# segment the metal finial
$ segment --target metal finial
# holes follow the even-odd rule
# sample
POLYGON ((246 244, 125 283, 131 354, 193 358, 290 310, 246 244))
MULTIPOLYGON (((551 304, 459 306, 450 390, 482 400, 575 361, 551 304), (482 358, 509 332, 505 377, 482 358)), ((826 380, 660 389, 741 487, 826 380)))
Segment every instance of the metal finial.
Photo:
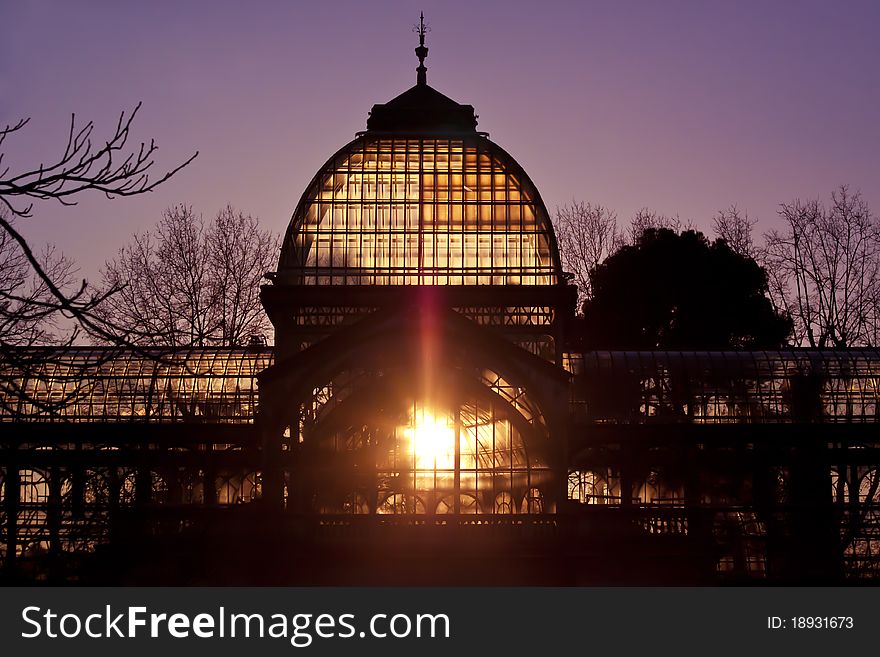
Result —
POLYGON ((413 29, 419 36, 419 46, 414 50, 419 60, 419 65, 416 70, 417 72, 417 85, 426 85, 426 68, 424 65, 424 61, 428 53, 428 49, 425 45, 425 40, 426 32, 431 29, 425 24, 423 12, 420 12, 420 20, 418 25, 414 25, 413 29))

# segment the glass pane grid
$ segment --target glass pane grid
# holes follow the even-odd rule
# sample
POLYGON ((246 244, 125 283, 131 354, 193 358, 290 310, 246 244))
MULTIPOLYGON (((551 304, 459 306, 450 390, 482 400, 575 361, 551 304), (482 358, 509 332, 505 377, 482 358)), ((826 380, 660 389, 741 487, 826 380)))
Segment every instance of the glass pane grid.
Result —
POLYGON ((560 282, 560 266, 553 250, 549 218, 532 185, 498 148, 485 139, 380 139, 364 136, 356 140, 322 172, 295 213, 282 267, 295 283, 310 285, 551 285, 560 282))
POLYGON ((6 366, 0 373, 0 422, 23 421, 112 422, 135 421, 153 422, 252 423, 257 410, 258 396, 256 375, 273 362, 273 350, 220 349, 216 348, 173 350, 139 353, 75 347, 66 349, 34 351, 24 371, 6 366))
POLYGON ((865 350, 840 352, 801 350, 743 352, 619 352, 601 351, 564 354, 563 365, 573 376, 571 405, 576 417, 595 423, 647 423, 687 421, 696 424, 777 423, 812 422, 835 423, 872 423, 880 421, 880 351, 865 350))

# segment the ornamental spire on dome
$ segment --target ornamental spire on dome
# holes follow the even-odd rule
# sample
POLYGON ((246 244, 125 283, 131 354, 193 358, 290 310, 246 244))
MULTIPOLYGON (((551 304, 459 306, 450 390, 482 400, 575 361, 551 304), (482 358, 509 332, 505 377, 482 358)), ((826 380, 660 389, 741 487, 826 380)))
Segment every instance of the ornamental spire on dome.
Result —
POLYGON ((426 85, 426 69, 424 61, 428 53, 428 49, 425 45, 425 37, 426 33, 430 28, 425 25, 423 12, 420 12, 420 20, 419 24, 414 26, 413 31, 419 35, 419 46, 414 50, 419 60, 419 65, 416 70, 417 72, 417 85, 426 85))

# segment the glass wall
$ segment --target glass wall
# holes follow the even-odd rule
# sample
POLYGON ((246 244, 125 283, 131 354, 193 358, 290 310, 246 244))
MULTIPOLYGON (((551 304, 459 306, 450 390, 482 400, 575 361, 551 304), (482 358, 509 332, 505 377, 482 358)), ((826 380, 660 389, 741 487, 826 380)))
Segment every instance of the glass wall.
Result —
POLYGON ((482 391, 463 399, 455 392, 438 390, 432 398, 405 393, 418 387, 411 377, 386 371, 379 375, 361 370, 338 373, 328 384, 315 390, 310 402, 301 407, 299 424, 286 436, 288 449, 298 451, 307 490, 299 491, 308 509, 327 514, 507 514, 552 512, 556 495, 547 457, 551 444, 544 418, 523 388, 513 385, 493 370, 475 368, 473 373, 482 391))
POLYGON ((785 351, 695 352, 681 351, 600 351, 564 354, 563 365, 573 375, 572 406, 574 417, 598 424, 655 423, 687 421, 696 424, 778 423, 807 422, 840 423, 873 423, 880 420, 880 350, 827 351, 796 349, 785 351))
POLYGON ((549 510, 552 495, 550 474, 539 445, 529 449, 520 429, 495 405, 472 401, 452 410, 411 399, 407 411, 396 423, 381 421, 349 427, 323 439, 321 450, 329 454, 328 473, 313 494, 313 509, 323 513, 348 514, 498 514, 541 513, 549 510))
POLYGON ((241 424, 253 424, 258 401, 257 374, 274 362, 272 349, 206 348, 153 349, 142 351, 75 347, 71 348, 19 350, 18 354, 24 365, 0 364, 0 421, 62 419, 69 422, 183 422, 241 424))

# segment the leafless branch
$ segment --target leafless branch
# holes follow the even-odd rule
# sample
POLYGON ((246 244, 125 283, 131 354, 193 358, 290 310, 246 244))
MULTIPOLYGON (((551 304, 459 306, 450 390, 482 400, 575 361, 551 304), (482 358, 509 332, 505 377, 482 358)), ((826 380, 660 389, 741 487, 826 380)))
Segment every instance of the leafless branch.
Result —
POLYGON ((642 208, 636 214, 631 221, 628 237, 628 242, 632 244, 636 243, 644 232, 648 229, 668 229, 679 233, 685 230, 695 229, 694 225, 691 221, 683 222, 679 216, 671 217, 657 213, 657 212, 648 208, 642 208))
MULTIPOLYGON (((129 332, 135 344, 159 346, 210 345, 240 346, 269 333, 271 328, 259 299, 259 287, 264 274, 271 269, 277 256, 278 237, 260 228, 258 220, 227 206, 207 225, 189 206, 179 205, 166 210, 161 220, 153 230, 135 236, 104 268, 104 288, 120 290, 117 294, 108 297, 101 303, 101 315, 115 326, 129 332)), ((105 336, 95 335, 96 342, 106 342, 105 336)))
POLYGON ((830 207, 817 200, 803 201, 797 200, 781 206, 779 213, 785 224, 784 231, 769 231, 765 236, 765 245, 757 254, 769 272, 771 291, 775 303, 788 311, 795 324, 795 337, 800 343, 819 348, 827 347, 876 346, 880 337, 880 226, 859 193, 852 193, 845 184, 832 192, 830 207))
POLYGON ((602 205, 573 201, 572 203, 557 209, 554 221, 560 253, 565 269, 573 274, 579 291, 579 304, 591 296, 589 272, 623 245, 625 241, 623 233, 618 229, 616 213, 602 205))
MULTIPOLYGON (((62 154, 50 163, 12 172, 10 165, 2 166, 6 155, 0 150, 0 367, 3 371, 3 392, 13 394, 4 398, 39 403, 35 398, 28 400, 27 387, 51 371, 52 352, 31 347, 37 344, 51 342, 57 347, 72 345, 83 331, 123 347, 132 347, 143 331, 137 327, 120 328, 97 310, 121 288, 109 286, 98 292, 92 290, 84 279, 75 285, 71 263, 51 250, 38 254, 15 225, 15 220, 32 218, 36 201, 56 200, 62 206, 74 205, 80 195, 91 190, 112 198, 118 196, 133 196, 151 191, 177 173, 199 154, 194 154, 180 165, 157 177, 150 176, 157 148, 153 140, 128 150, 127 145, 132 124, 140 107, 139 103, 130 114, 121 113, 112 136, 103 143, 93 144, 93 122, 78 127, 75 116, 71 117, 67 140, 62 154), (73 325, 63 337, 54 331, 62 321, 73 325), (16 391, 8 387, 24 386, 16 391)), ((0 147, 9 136, 19 132, 29 124, 28 118, 0 129, 0 147)), ((67 397, 79 394, 77 386, 69 386, 62 398, 52 400, 53 408, 63 406, 67 397)), ((106 357, 112 357, 112 350, 107 350, 106 357)))
MULTIPOLYGON (((13 215, 24 218, 32 216, 33 201, 53 199, 64 205, 76 205, 75 196, 87 190, 97 191, 111 198, 118 196, 131 196, 152 191, 194 160, 198 151, 180 165, 151 180, 149 174, 157 147, 152 139, 149 144, 142 142, 136 149, 126 153, 131 126, 141 106, 140 102, 130 114, 121 113, 114 134, 100 146, 93 145, 92 136, 94 125, 91 121, 78 128, 74 114, 71 119, 66 146, 61 156, 51 163, 8 176, 8 167, 0 176, 0 200, 13 215)), ((28 123, 25 119, 0 131, 0 145, 8 135, 23 128, 28 123)))
POLYGON ((752 235, 754 226, 758 223, 757 219, 750 219, 748 213, 739 209, 736 205, 731 205, 728 209, 719 211, 713 218, 713 229, 717 237, 724 240, 734 252, 754 259, 757 255, 757 250, 752 235))

